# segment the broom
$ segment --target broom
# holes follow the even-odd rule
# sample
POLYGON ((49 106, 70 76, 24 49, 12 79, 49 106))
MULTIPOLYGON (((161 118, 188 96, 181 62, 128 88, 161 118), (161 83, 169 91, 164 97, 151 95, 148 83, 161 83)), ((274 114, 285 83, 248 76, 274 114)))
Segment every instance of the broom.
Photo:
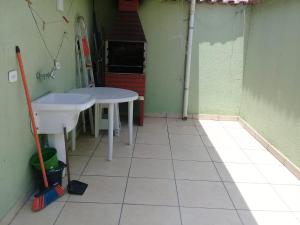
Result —
POLYGON ((36 145, 42 173, 45 190, 42 191, 34 195, 34 198, 32 207, 32 211, 38 211, 44 208, 48 205, 53 202, 64 194, 64 189, 62 186, 58 185, 51 187, 49 187, 48 180, 46 174, 43 158, 42 152, 40 144, 36 126, 33 112, 31 103, 30 96, 24 70, 20 49, 17 45, 16 47, 16 53, 18 62, 20 69, 22 80, 23 85, 27 103, 29 113, 31 121, 34 136, 36 145))

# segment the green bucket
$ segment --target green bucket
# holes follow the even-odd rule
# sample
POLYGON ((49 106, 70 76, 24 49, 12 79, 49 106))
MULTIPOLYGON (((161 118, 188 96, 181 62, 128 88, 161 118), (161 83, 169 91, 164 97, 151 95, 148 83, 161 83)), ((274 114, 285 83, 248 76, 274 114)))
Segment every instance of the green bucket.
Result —
MULTIPOLYGON (((59 165, 57 157, 57 150, 54 148, 44 148, 43 150, 42 148, 42 153, 45 167, 46 171, 54 169, 56 169, 60 166, 59 165)), ((36 152, 31 158, 30 161, 31 166, 32 166, 37 170, 41 170, 38 155, 36 152)))

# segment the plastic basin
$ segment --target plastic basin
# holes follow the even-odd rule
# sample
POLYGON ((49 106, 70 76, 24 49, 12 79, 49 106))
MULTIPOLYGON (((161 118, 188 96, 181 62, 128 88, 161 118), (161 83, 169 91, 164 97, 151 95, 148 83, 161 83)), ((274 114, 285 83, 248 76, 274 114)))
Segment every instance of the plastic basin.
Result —
MULTIPOLYGON (((42 151, 42 152, 45 168, 47 170, 57 169, 59 166, 57 155, 57 152, 55 148, 44 148, 42 151)), ((38 155, 36 152, 31 158, 30 161, 30 163, 35 169, 40 171, 41 170, 38 155)))

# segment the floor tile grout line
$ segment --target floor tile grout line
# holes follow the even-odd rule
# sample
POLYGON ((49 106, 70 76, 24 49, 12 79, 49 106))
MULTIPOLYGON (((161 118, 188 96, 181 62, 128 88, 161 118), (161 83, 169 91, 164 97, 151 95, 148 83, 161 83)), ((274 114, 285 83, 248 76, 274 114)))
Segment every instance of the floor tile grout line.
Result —
MULTIPOLYGON (((256 170, 260 171, 258 167, 260 165, 272 166, 276 166, 280 167, 283 165, 280 163, 281 164, 263 163, 256 163, 251 160, 247 153, 244 152, 244 150, 255 151, 266 151, 263 149, 252 149, 242 148, 232 135, 229 133, 227 128, 222 125, 221 126, 229 136, 233 142, 234 141, 237 145, 238 149, 243 152, 245 156, 249 161, 250 162, 243 163, 235 162, 231 162, 217 161, 213 160, 213 162, 217 163, 230 164, 244 164, 253 165, 256 169, 256 170)), ((286 184, 288 183, 278 184, 268 183, 266 184, 275 185, 288 185, 299 186, 300 184, 286 184)), ((266 181, 267 181, 267 178, 261 173, 260 173, 266 181)), ((234 182, 237 183, 249 183, 247 182, 234 182)), ((240 128, 243 130, 244 130, 244 128, 240 128)), ((274 158, 275 160, 277 159, 275 158, 274 158)), ((246 129, 245 131, 247 132, 246 129)))
MULTIPOLYGON (((167 159, 163 158, 165 159, 161 158, 148 158, 134 157, 115 157, 113 158, 122 159, 127 159, 131 158, 136 159, 140 159, 144 160, 142 159, 148 160, 146 159, 152 160, 167 161, 171 161, 171 159, 167 159)), ((102 158, 102 159, 106 157, 99 157, 95 156, 94 158, 102 158)), ((182 161, 184 161, 183 159, 182 161)), ((205 162, 204 160, 203 162, 205 162)), ((209 162, 208 160, 207 162, 209 162)))
POLYGON ((55 219, 53 223, 53 225, 55 225, 57 222, 65 207, 67 203, 67 202, 66 200, 63 204, 63 205, 55 219))
MULTIPOLYGON (((283 165, 279 164, 263 163, 256 163, 252 161, 248 154, 244 152, 244 150, 255 151, 266 151, 263 149, 254 149, 242 148, 240 145, 232 135, 231 135, 227 128, 222 125, 221 125, 222 127, 229 136, 233 142, 234 141, 237 145, 238 149, 243 152, 245 156, 245 157, 250 161, 246 163, 230 162, 219 162, 214 160, 213 162, 215 163, 232 164, 241 164, 253 165, 255 168, 262 176, 266 182, 267 183, 258 183, 259 184, 263 184, 278 185, 282 185, 299 186, 300 184, 288 184, 287 183, 281 184, 277 184, 269 183, 266 176, 262 174, 259 168, 257 167, 260 165, 264 165, 268 166, 268 165, 272 166, 276 166, 280 167, 283 165)), ((233 182, 236 183, 249 183, 251 182, 233 182)), ((251 183, 256 184, 257 182, 253 182, 251 183)), ((240 128, 243 130, 244 130, 244 128, 240 128)), ((248 133, 246 130, 245 131, 248 133)), ((224 181, 227 182, 229 181, 224 181)), ((275 157, 274 159, 276 159, 275 157)))
MULTIPOLYGON (((250 159, 248 155, 246 153, 246 157, 251 161, 249 162, 252 162, 252 164, 256 169, 262 176, 266 181, 268 185, 269 185, 276 195, 287 208, 290 212, 291 210, 291 208, 289 206, 279 194, 274 187, 274 184, 271 184, 268 180, 266 176, 260 171, 256 164, 253 163, 250 159)), ((222 126, 226 131, 239 147, 242 151, 242 149, 240 145, 232 135, 222 126)), ((249 132, 245 130, 247 133, 249 132)))
MULTIPOLYGON (((61 209, 60 210, 59 214, 53 224, 57 224, 57 220, 60 216, 67 203, 84 203, 107 204, 113 204, 122 205, 122 209, 123 209, 123 205, 133 205, 156 206, 163 206, 177 208, 192 208, 215 209, 220 210, 243 211, 252 211, 275 212, 290 212, 295 214, 300 212, 298 211, 285 211, 279 210, 281 211, 273 210, 261 210, 239 209, 235 209, 217 208, 195 207, 180 206, 180 204, 177 205, 179 206, 158 205, 142 204, 133 204, 124 202, 126 192, 124 192, 123 201, 123 203, 106 203, 92 202, 88 202, 64 201, 59 201, 57 202, 64 203, 61 209)), ((92 152, 88 157, 89 157, 89 159, 86 163, 84 168, 79 176, 79 178, 86 176, 102 176, 100 175, 83 175, 83 173, 91 159, 91 158, 95 158, 95 152, 101 143, 102 139, 103 136, 102 136, 92 152)), ((138 177, 131 177, 130 174, 131 164, 130 166, 127 178, 126 187, 127 189, 127 185, 129 178, 135 178, 156 179, 165 179, 167 178, 160 178, 138 177)), ((189 180, 191 181, 203 181, 212 182, 233 183, 247 183, 249 182, 238 182, 222 181, 222 179, 219 181, 197 180, 189 180)), ((250 184, 268 184, 272 186, 275 185, 289 185, 290 184, 281 184, 262 183, 248 183, 250 184)), ((189 179, 176 179, 175 174, 174 168, 173 166, 174 178, 174 180, 187 180, 189 179)), ((205 161, 198 161, 201 162, 223 163, 225 162, 205 161)), ((133 157, 118 157, 121 158, 131 158, 131 162, 135 157, 131 156, 133 157)), ((174 161, 178 159, 160 159, 163 160, 170 160, 174 161)), ((251 164, 255 166, 256 164, 251 161, 250 162, 252 163, 248 163, 246 164, 251 164)), ((206 152, 208 146, 204 145, 206 152)), ((183 161, 195 161, 193 160, 180 160, 183 161)), ((119 220, 120 218, 121 220, 122 212, 123 211, 121 211, 119 220)), ((82 155, 71 155, 74 156, 84 156, 82 155)), ((296 215, 293 216, 297 218, 296 219, 300 221, 297 217, 296 215)), ((169 143, 169 147, 171 150, 171 146, 169 143)), ((201 134, 200 136, 200 137, 203 142, 201 134)), ((135 147, 132 152, 132 156, 134 151, 135 147)), ((245 164, 243 163, 235 163, 238 164, 245 164)), ((178 195, 178 191, 177 193, 177 197, 179 200, 178 195)), ((173 179, 169 178, 168 179, 169 180, 173 180, 173 179)), ((262 173, 261 176, 265 177, 262 173)), ((115 177, 113 176, 106 176, 109 177, 115 177)), ((279 194, 274 190, 276 192, 277 196, 279 194)), ((13 221, 13 219, 10 223, 10 225, 13 221)), ((141 158, 144 159, 149 159, 147 158, 141 158)), ((290 185, 294 186, 297 186, 291 184, 290 185)), ((68 196, 68 200, 69 198, 71 196, 68 196)), ((180 217, 181 215, 181 210, 180 212, 180 217)), ((217 172, 219 171, 216 168, 217 172)), ((280 199, 285 203, 281 198, 280 199)), ((210 155, 208 151, 209 157, 210 155)), ((236 208, 234 204, 233 204, 235 208, 236 208)), ((247 157, 248 159, 248 154, 247 157)), ((99 157, 102 158, 104 157, 99 157)), ((126 176, 121 176, 124 177, 126 176)), ((231 199, 230 195, 229 196, 231 199)), ((238 212, 237 213, 239 216, 238 212)))
MULTIPOLYGON (((14 220, 25 205, 26 205, 28 200, 30 200, 31 196, 22 204, 22 205, 19 210, 18 210, 14 216, 8 224, 9 225, 11 225, 14 220)), ((64 204, 63 205, 55 219, 55 222, 54 220, 53 225, 55 224, 62 211, 65 206, 65 205, 67 202, 67 200, 66 201, 58 201, 60 200, 56 201, 57 202, 64 204)), ((76 155, 70 155, 73 156, 78 156, 76 155)), ((96 147, 98 145, 97 143, 96 147)), ((69 198, 69 195, 68 197, 67 199, 69 198)), ((99 142, 100 144, 100 141, 99 142)))
MULTIPOLYGON (((216 161, 212 161, 218 164, 220 163, 225 164, 244 164, 251 165, 256 164, 251 162, 250 161, 246 163, 233 162, 227 161, 228 162, 216 161)), ((132 158, 142 159, 146 159, 163 160, 170 160, 172 159, 158 158, 154 158, 138 157, 134 157, 132 158)), ((187 161, 204 162, 212 162, 210 161, 202 161, 196 160, 174 159, 176 161, 187 161)), ((296 184, 278 183, 277 184, 273 183, 275 184, 272 183, 272 185, 298 185, 296 184)), ((234 182, 237 183, 263 183, 261 182, 234 182)), ((102 156, 95 156, 95 155, 92 157, 97 158, 105 158, 102 156)), ((115 157, 118 158, 131 158, 129 157, 115 157)), ((260 165, 266 165, 264 164, 257 164, 260 165)), ((230 181, 224 181, 227 182, 232 182, 230 181)), ((84 176, 90 176, 88 175, 84 174, 86 175, 84 176)), ((95 176, 97 175, 96 173, 95 176)), ((101 175, 100 173, 99 175, 101 175)))
MULTIPOLYGON (((227 161, 222 161, 212 160, 214 161, 206 160, 200 160, 184 159, 174 158, 174 161, 178 161, 195 162, 203 163, 208 162, 212 162, 226 164, 233 164, 244 165, 242 164, 249 165, 253 165, 272 166, 282 167, 283 166, 275 164, 269 163, 255 163, 249 160, 249 162, 245 162, 227 161)), ((149 157, 133 156, 135 157, 127 156, 116 156, 113 158, 122 159, 127 158, 140 159, 144 159, 163 160, 173 160, 170 158, 165 158, 153 157, 149 157)), ((94 155, 93 158, 106 158, 106 156, 99 156, 94 155)), ((90 157, 87 155, 71 155, 73 156, 86 157, 90 157)), ((163 146, 168 146, 166 145, 165 145, 163 146)), ((192 147, 194 147, 193 145, 192 147)))
POLYGON ((132 156, 131 157, 130 164, 127 177, 126 181, 125 188, 124 192, 121 206, 119 219, 118 221, 118 225, 122 224, 121 223, 121 222, 123 211, 125 200, 128 184, 131 171, 132 164, 134 152, 137 138, 138 131, 139 127, 137 125, 137 129, 135 135, 133 146, 132 156))
MULTIPOLYGON (((275 166, 282 167, 282 165, 268 164, 264 164, 260 163, 258 164, 253 162, 247 154, 245 154, 247 158, 248 158, 250 162, 249 164, 253 165, 255 168, 260 174, 264 179, 267 182, 263 184, 269 184, 270 186, 277 185, 295 186, 300 186, 300 182, 299 184, 274 184, 268 181, 267 175, 266 177, 263 173, 262 173, 258 167, 260 165, 266 166, 270 165, 271 166, 275 166)), ((243 150, 239 145, 239 143, 235 141, 235 138, 231 136, 239 147, 242 152, 243 150)), ((275 190, 273 191, 275 191, 277 195, 279 195, 275 190)), ((262 150, 256 150, 259 151, 264 151, 262 150)), ((293 173, 292 175, 294 176, 293 173)), ((239 183, 241 182, 236 182, 239 183)))
MULTIPOLYGON (((81 174, 79 175, 78 179, 80 179, 82 175, 88 164, 92 158, 94 154, 94 153, 99 145, 100 145, 101 140, 103 136, 101 134, 98 141, 98 142, 94 147, 94 149, 90 155, 88 160, 85 165, 85 166, 82 170, 81 174)), ((65 207, 68 202, 69 198, 70 200, 70 195, 68 195, 66 200, 63 205, 60 211, 56 217, 54 222, 53 225, 55 225, 57 222, 65 207)), ((66 148, 66 154, 68 154, 68 150, 66 148)), ((71 172, 70 175, 71 177, 71 172)))
MULTIPOLYGON (((275 193, 276 195, 287 208, 289 213, 290 212, 294 214, 293 215, 294 218, 300 222, 300 218, 298 218, 295 214, 294 216, 295 211, 294 213, 289 206, 281 197, 274 187, 274 185, 278 185, 276 184, 271 184, 268 180, 266 176, 262 173, 258 167, 258 165, 262 165, 261 164, 257 164, 252 161, 248 155, 248 154, 245 153, 246 157, 248 158, 251 163, 262 176, 267 183, 275 193)), ((240 150, 244 152, 244 147, 243 149, 240 145, 232 135, 224 126, 225 125, 221 125, 228 134, 238 146, 240 150)), ((264 151, 264 149, 254 149, 257 151, 264 151)), ((248 133, 249 133, 248 131, 243 128, 241 129, 244 130, 248 133)), ((249 150, 255 150, 253 149, 246 149, 249 150)), ((290 185, 293 186, 299 186, 297 185, 290 185)), ((285 185, 287 184, 283 184, 281 185, 285 185)), ((274 158, 276 159, 275 156, 274 158)), ((282 184, 277 184, 280 185, 282 184)))
MULTIPOLYGON (((240 210, 245 210, 247 209, 237 209, 240 210)), ((124 205, 127 205, 127 203, 124 203, 124 205)), ((206 149, 206 147, 208 146, 204 145, 206 149)), ((251 211, 251 210, 247 210, 249 211, 251 211)), ((277 212, 279 211, 274 211, 277 212)), ((134 158, 133 156, 132 158, 134 158)), ((188 159, 187 161, 189 161, 188 159)), ((221 163, 223 163, 222 161, 221 163)), ((249 164, 251 164, 250 162, 249 164)), ((138 203, 137 205, 139 205, 138 203)), ((174 207, 176 207, 175 205, 174 207)), ((181 205, 180 207, 182 207, 181 205)), ((198 206, 197 208, 199 208, 198 206)), ((201 137, 201 136, 200 135, 200 137, 201 137)), ((213 160, 213 162, 214 162, 214 161, 213 160)), ((233 183, 234 183, 234 182, 233 181, 233 183)), ((184 208, 184 207, 183 206, 183 208, 184 208)), ((200 206, 200 208, 201 208, 201 207, 200 206)), ((229 210, 230 210, 230 209, 229 208, 229 210)), ((252 211, 253 211, 254 210, 252 210, 252 211)))
MULTIPOLYGON (((266 176, 262 173, 258 167, 258 165, 267 165, 265 164, 257 164, 253 162, 250 158, 246 152, 245 154, 248 159, 249 159, 252 164, 258 171, 262 176, 268 183, 269 185, 275 193, 278 198, 282 201, 289 211, 287 211, 293 213, 293 216, 298 222, 300 222, 300 218, 299 218, 295 215, 294 214, 297 212, 292 211, 288 204, 285 202, 279 194, 274 187, 274 185, 284 185, 288 186, 289 184, 271 184, 268 180, 266 176)), ((265 149, 246 149, 241 147, 240 145, 230 133, 226 128, 224 128, 226 131, 239 147, 241 151, 242 150, 244 153, 244 150, 257 151, 265 151, 265 149)), ((290 184, 291 186, 298 186, 300 185, 296 185, 290 184)), ((247 133, 249 133, 248 131, 243 128, 247 133)), ((273 158, 277 160, 275 157, 273 158)), ((282 165, 277 165, 280 166, 282 165)))
MULTIPOLYGON (((11 225, 13 223, 17 216, 23 208, 31 198, 32 194, 23 202, 25 203, 21 204, 21 207, 17 210, 15 214, 8 223, 8 225, 11 225)), ((0 225, 2 221, 2 218, 0 218, 0 225)))
MULTIPOLYGON (((86 163, 84 167, 79 175, 78 179, 80 179, 83 173, 91 159, 92 158, 95 151, 99 145, 101 141, 102 137, 103 136, 100 136, 97 144, 95 145, 93 150, 89 157, 89 158, 86 163)), ((60 211, 53 224, 54 225, 56 224, 58 219, 63 211, 63 210, 68 202, 68 201, 70 197, 70 195, 69 195, 64 203, 63 206, 60 211)), ((66 149, 67 153, 68 155, 68 152, 66 149)))
MULTIPOLYGON (((192 181, 201 182, 220 183, 222 182, 227 183, 246 184, 259 184, 257 185, 264 184, 270 184, 268 183, 250 182, 241 182, 222 180, 215 180, 201 179, 197 179, 179 178, 175 178, 178 181, 192 181)), ((120 176, 106 175, 97 174, 93 175, 89 174, 84 174, 80 177, 99 177, 118 178, 127 178, 128 176, 120 176)), ((160 180, 174 180, 174 178, 166 178, 152 177, 133 176, 129 176, 129 177, 129 178, 138 179, 143 179, 160 180)), ((280 186, 280 185, 289 186, 299 186, 297 185, 289 184, 291 185, 285 184, 273 184, 280 186)), ((70 174, 73 175, 79 175, 77 174, 70 174)))
POLYGON ((79 175, 79 179, 83 176, 86 169, 88 165, 94 156, 94 155, 102 140, 103 136, 104 135, 100 135, 98 143, 96 144, 93 151, 92 152, 92 153, 89 158, 84 167, 79 175))
MULTIPOLYGON (((228 209, 230 208, 224 208, 220 207, 218 208, 214 207, 194 206, 189 206, 179 205, 181 206, 173 205, 156 204, 152 204, 132 203, 128 203, 124 202, 124 205, 143 206, 148 206, 165 207, 176 208, 180 207, 182 208, 199 209, 218 210, 224 210, 231 211, 235 211, 235 209, 234 208, 228 209)), ((68 203, 85 204, 89 204, 108 205, 120 205, 121 207, 122 203, 121 202, 117 203, 118 202, 101 202, 83 201, 85 202, 77 201, 68 201, 68 203)), ((264 212, 273 212, 292 213, 300 213, 300 211, 279 210, 254 210, 239 208, 236 209, 239 211, 245 211, 264 212)))
MULTIPOLYGON (((213 162, 214 167, 218 175, 225 190, 232 204, 239 219, 241 224, 244 225, 244 223, 241 217, 238 212, 238 210, 233 200, 230 195, 228 190, 225 184, 222 180, 222 178, 216 166, 215 162, 213 162)), ((212 157, 210 153, 207 148, 206 144, 204 142, 203 138, 200 134, 199 130, 197 128, 198 134, 200 137, 203 143, 208 154, 212 161, 212 157)), ((195 123, 194 126, 196 126, 195 123)))
MULTIPOLYGON (((270 185, 269 183, 250 182, 241 182, 222 180, 216 180, 198 179, 194 179, 180 178, 176 178, 176 181, 192 181, 199 182, 216 183, 220 183, 237 184, 245 184, 264 185, 270 185)), ((171 178, 167 178, 149 177, 143 177, 133 176, 129 176, 129 178, 136 179, 140 179, 159 180, 167 180, 172 181, 175 179, 171 178)), ((96 177, 115 178, 127 178, 127 176, 118 176, 100 175, 82 175, 82 177, 96 177)), ((299 185, 287 184, 271 184, 271 185, 278 186, 284 186, 299 187, 299 185)), ((72 175, 74 175, 73 173, 72 175)))
MULTIPOLYGON (((122 203, 125 205, 144 205, 142 204, 134 204, 122 203)), ((252 211, 256 211, 254 210, 240 209, 237 210, 252 211)), ((222 209, 220 210, 229 210, 236 211, 235 209, 222 209)), ((181 206, 179 207, 186 208, 190 208, 188 207, 181 206)), ((191 207, 194 208, 204 208, 202 207, 191 207)), ((175 207, 175 208, 178 206, 169 206, 171 207, 175 207)), ((186 161, 191 161, 189 160, 183 160, 186 161)), ((207 208, 210 209, 214 209, 214 208, 207 208)), ((285 212, 290 212, 288 211, 282 211, 285 212)), ((255 210, 257 211, 262 211, 260 210, 255 210)), ((205 148, 207 147, 205 144, 205 148)), ((115 204, 119 204, 121 203, 117 203, 115 204)), ((277 212, 279 211, 275 211, 273 212, 277 212)), ((215 208, 218 209, 219 209, 221 208, 215 208)), ((130 177, 129 175, 128 179, 130 177)), ((131 157, 134 158, 136 157, 131 157)), ((268 211, 270 210, 265 210, 268 211)), ((167 158, 166 160, 168 160, 167 158)), ((209 160, 208 162, 210 162, 209 160)), ((222 161, 221 163, 223 163, 222 161)), ((249 164, 251 164, 250 162, 249 164)), ((145 178, 147 178, 146 176, 145 178)), ((146 206, 148 206, 147 204, 146 206)))
MULTIPOLYGON (((138 143, 137 141, 136 145, 142 145, 157 146, 162 146, 166 147, 170 145, 167 144, 157 144, 153 143, 155 144, 151 143, 153 144, 145 143, 138 143)), ((124 143, 121 141, 117 142, 114 143, 124 143)), ((102 142, 105 143, 107 142, 102 142)))
POLYGON ((169 130, 169 126, 167 118, 166 117, 167 131, 169 143, 169 146, 171 157, 173 172, 174 179, 176 192, 177 196, 178 208, 180 219, 180 221, 181 225, 183 225, 183 221, 181 209, 179 198, 178 187, 176 179, 175 168, 174 162, 172 149, 170 148, 172 148, 170 136, 169 130))

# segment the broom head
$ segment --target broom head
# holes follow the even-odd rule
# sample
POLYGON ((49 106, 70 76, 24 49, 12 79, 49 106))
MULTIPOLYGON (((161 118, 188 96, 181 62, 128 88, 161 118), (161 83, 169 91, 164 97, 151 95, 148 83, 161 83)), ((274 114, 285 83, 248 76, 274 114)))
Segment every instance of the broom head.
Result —
POLYGON ((34 198, 32 207, 32 211, 36 212, 46 207, 50 204, 56 200, 60 197, 64 195, 64 189, 62 186, 58 185, 57 185, 46 189, 34 195, 34 198))

